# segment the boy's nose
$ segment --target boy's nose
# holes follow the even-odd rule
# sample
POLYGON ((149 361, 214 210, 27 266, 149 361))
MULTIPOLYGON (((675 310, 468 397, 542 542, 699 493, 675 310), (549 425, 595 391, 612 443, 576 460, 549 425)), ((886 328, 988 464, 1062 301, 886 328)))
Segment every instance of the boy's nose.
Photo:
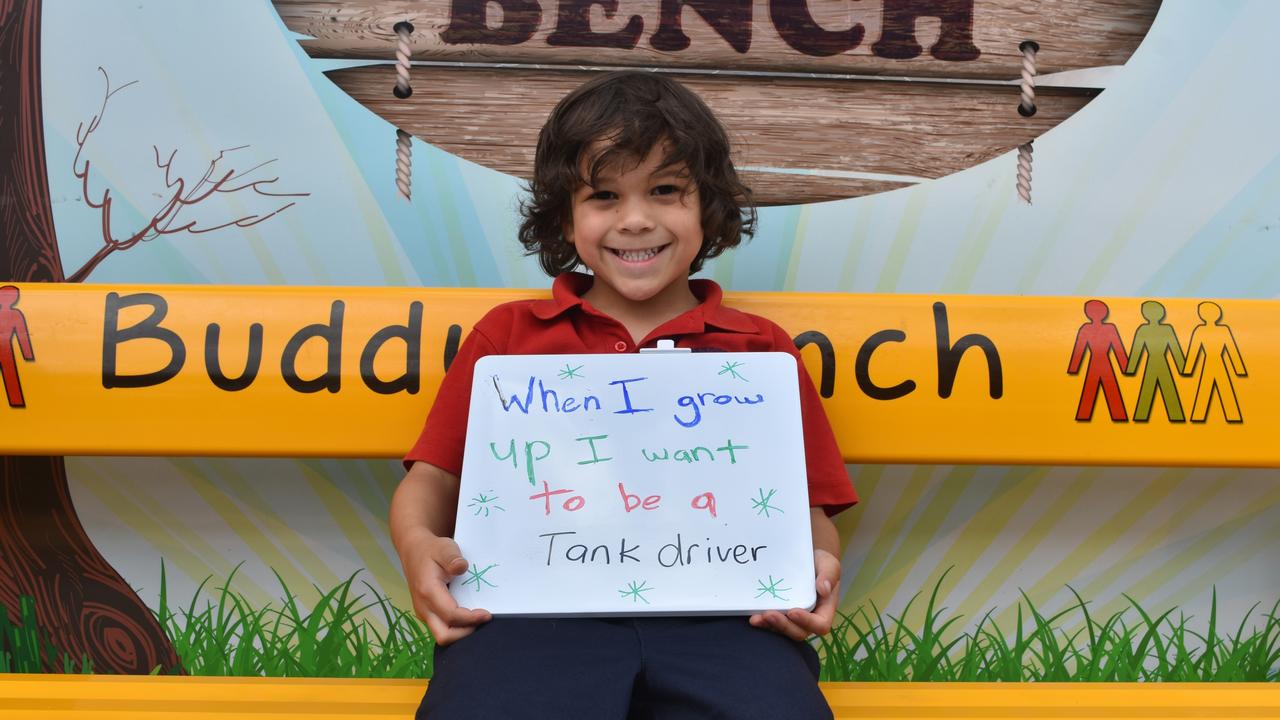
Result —
POLYGON ((654 222, 651 214, 646 204, 642 202, 623 202, 618 209, 617 227, 618 231, 636 233, 646 232, 654 228, 654 222))

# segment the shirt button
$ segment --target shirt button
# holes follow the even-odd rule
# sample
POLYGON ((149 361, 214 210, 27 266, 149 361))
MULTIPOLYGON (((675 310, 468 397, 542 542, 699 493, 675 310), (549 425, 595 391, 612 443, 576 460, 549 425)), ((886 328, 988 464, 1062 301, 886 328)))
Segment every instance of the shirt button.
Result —
POLYGON ((623 352, 627 350, 627 343, 623 341, 618 341, 615 345, 615 350, 619 352, 623 352))

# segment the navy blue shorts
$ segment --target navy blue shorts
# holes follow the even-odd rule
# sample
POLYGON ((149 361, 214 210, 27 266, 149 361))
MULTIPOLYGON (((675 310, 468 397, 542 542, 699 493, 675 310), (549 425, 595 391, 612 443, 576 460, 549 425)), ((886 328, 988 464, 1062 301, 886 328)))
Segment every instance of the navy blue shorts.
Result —
POLYGON ((813 647, 749 625, 744 617, 611 619, 544 619, 496 618, 452 645, 436 649, 434 674, 416 717, 431 720, 481 718, 625 720, 731 718, 735 720, 832 718, 832 714, 818 686, 818 659, 813 647))

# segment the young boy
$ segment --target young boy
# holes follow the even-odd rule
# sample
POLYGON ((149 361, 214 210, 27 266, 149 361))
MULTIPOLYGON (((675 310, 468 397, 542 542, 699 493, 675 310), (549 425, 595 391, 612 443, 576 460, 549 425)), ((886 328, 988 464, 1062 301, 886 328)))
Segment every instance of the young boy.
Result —
POLYGON ((749 617, 528 619, 491 617, 485 610, 458 607, 445 586, 469 566, 452 539, 474 364, 482 355, 634 352, 665 337, 693 350, 784 351, 800 356, 788 334, 770 321, 724 307, 716 283, 688 278, 708 258, 736 245, 754 229, 755 213, 731 163, 726 133, 704 103, 689 90, 662 75, 632 71, 604 75, 584 84, 559 102, 540 132, 530 199, 522 208, 521 242, 555 280, 551 299, 508 303, 490 310, 464 342, 444 380, 420 438, 405 460, 410 469, 391 502, 390 524, 416 609, 437 640, 435 673, 418 714, 433 720, 452 718, 815 718, 832 716, 817 686, 818 657, 804 639, 829 632, 838 600, 840 542, 829 516, 857 501, 811 379, 799 368, 818 600, 814 610, 768 611, 749 617), (591 275, 571 272, 584 264, 591 275))

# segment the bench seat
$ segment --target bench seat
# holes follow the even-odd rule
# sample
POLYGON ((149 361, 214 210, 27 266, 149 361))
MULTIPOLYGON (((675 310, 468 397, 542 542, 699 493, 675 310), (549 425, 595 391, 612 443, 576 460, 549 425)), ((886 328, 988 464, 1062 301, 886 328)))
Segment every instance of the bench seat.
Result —
MULTIPOLYGON (((189 720, 297 720, 332 717, 347 720, 381 720, 412 717, 426 681, 412 680, 35 675, 0 675, 0 717, 27 720, 138 720, 180 717, 189 720)), ((1167 718, 1228 719, 1280 717, 1280 691, 1271 683, 1038 683, 823 683, 822 688, 837 718, 893 719, 962 718, 969 720, 1027 718, 1167 718)))

